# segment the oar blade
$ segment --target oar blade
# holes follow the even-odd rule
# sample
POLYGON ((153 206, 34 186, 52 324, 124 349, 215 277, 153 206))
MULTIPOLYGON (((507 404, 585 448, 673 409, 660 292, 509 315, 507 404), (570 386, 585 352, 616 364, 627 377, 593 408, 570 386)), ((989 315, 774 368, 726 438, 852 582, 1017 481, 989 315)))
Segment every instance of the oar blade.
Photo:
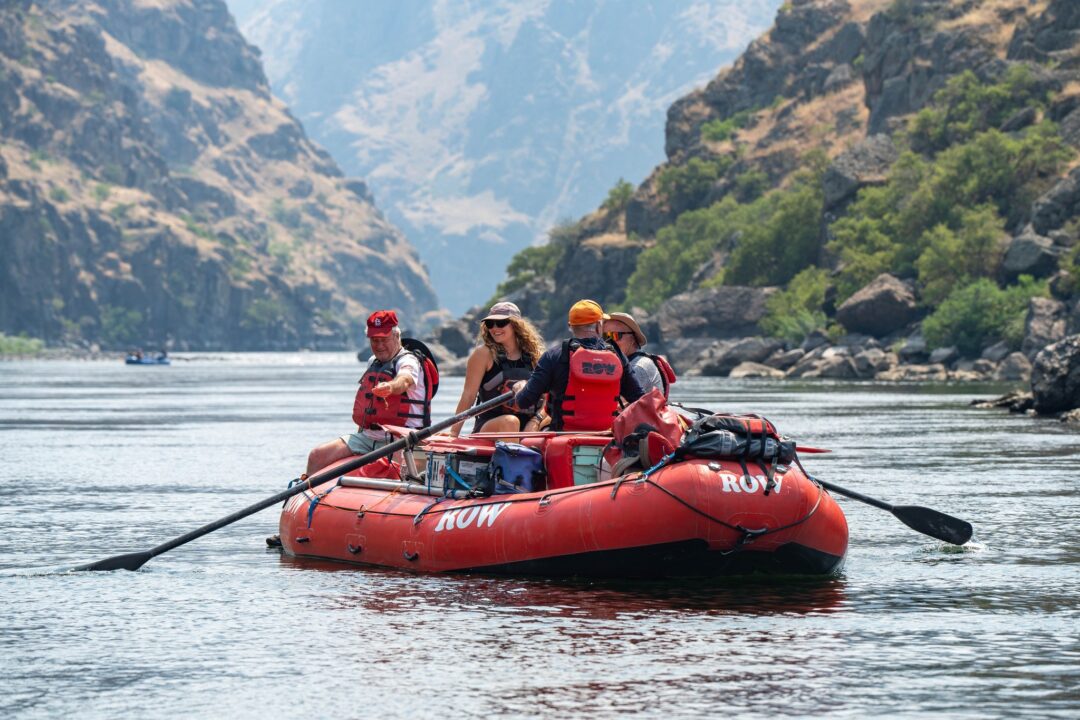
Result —
POLYGON ((929 508, 918 506, 893 506, 892 512, 899 520, 912 529, 929 536, 956 545, 963 545, 969 541, 973 533, 973 528, 971 524, 965 521, 929 508))
POLYGON ((137 570, 144 564, 150 560, 153 556, 150 552, 137 552, 112 557, 99 561, 74 568, 77 571, 98 571, 127 570, 132 571, 137 570))

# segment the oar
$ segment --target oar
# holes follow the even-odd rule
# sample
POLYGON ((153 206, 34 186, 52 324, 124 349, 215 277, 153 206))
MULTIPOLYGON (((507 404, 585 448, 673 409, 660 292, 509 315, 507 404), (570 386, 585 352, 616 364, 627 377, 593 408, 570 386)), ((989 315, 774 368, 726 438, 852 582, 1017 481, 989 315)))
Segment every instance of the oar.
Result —
POLYGON ((78 571, 115 570, 119 569, 136 570, 151 559, 172 549, 205 535, 316 486, 339 477, 353 470, 388 456, 459 422, 505 403, 513 397, 513 392, 507 392, 499 396, 440 422, 414 432, 371 452, 323 471, 277 494, 155 547, 147 551, 120 555, 74 568, 78 571))
POLYGON ((965 521, 929 508, 918 506, 905 506, 893 505, 841 487, 829 482, 807 475, 814 481, 829 490, 890 512, 911 529, 937 539, 957 545, 963 545, 971 538, 973 531, 971 524, 965 521))

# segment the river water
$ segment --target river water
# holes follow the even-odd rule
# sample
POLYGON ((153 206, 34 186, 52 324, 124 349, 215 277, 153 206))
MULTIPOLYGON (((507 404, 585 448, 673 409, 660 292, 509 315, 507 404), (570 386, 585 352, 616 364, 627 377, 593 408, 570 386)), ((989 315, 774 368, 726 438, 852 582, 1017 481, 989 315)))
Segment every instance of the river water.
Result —
MULTIPOLYGON (((301 469, 308 448, 347 430, 359 364, 348 354, 189 355, 168 367, 127 367, 119 362, 0 362, 0 717, 526 717, 707 716, 1078 717, 1080 709, 1080 433, 1055 422, 968 409, 968 400, 997 393, 1002 387, 928 387, 687 379, 673 387, 676 398, 699 406, 763 413, 803 444, 831 448, 833 454, 805 456, 809 471, 842 486, 897 504, 925 505, 972 521, 974 543, 960 550, 912 532, 886 512, 840 497, 852 531, 847 564, 838 576, 822 580, 600 583, 461 576, 423 576, 288 560, 265 547, 264 538, 276 530, 276 510, 266 510, 152 560, 138 572, 71 573, 74 565, 151 547, 280 491, 301 469)), ((436 418, 451 414, 462 380, 447 377, 436 403, 436 418)))

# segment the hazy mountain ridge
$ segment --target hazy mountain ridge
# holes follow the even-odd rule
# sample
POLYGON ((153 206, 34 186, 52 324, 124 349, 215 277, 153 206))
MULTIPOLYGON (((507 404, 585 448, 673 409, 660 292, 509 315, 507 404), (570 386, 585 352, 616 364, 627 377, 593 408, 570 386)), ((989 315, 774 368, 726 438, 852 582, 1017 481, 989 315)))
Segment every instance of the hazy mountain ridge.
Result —
POLYGON ((214 0, 100 0, 75 5, 61 1, 8 3, 0 12, 0 248, 5 259, 0 272, 0 330, 42 338, 50 343, 161 344, 194 349, 344 348, 359 342, 364 314, 376 307, 395 307, 414 325, 435 306, 434 294, 414 250, 375 207, 363 181, 346 179, 328 154, 312 142, 282 102, 271 95, 256 50, 243 41, 224 3, 214 0))
MULTIPOLYGON (((1077 252, 1080 228, 1080 82, 1080 5, 1062 0, 967 0, 793 0, 782 7, 772 28, 706 86, 679 99, 668 111, 664 162, 639 186, 611 196, 597 211, 559 229, 548 246, 516 256, 502 291, 553 334, 559 334, 569 302, 586 295, 611 306, 633 307, 646 321, 655 344, 673 351, 680 366, 725 375, 733 365, 716 361, 740 336, 765 334, 768 322, 789 322, 783 333, 789 350, 798 330, 854 333, 825 369, 783 360, 784 341, 761 341, 741 357, 759 362, 776 352, 787 372, 837 372, 833 377, 869 377, 892 370, 885 365, 859 366, 852 358, 868 349, 895 366, 899 347, 901 361, 926 361, 936 346, 951 367, 978 357, 984 341, 1033 357, 1040 348, 1080 328, 1077 252), (967 337, 962 323, 1001 322, 1002 308, 978 307, 980 294, 1019 308, 1019 328, 978 327, 967 337), (896 324, 885 323, 881 299, 894 291, 904 296, 896 324), (871 288, 876 273, 894 273, 900 277, 871 288), (871 296, 862 317, 850 309, 871 296), (1035 278, 1031 286, 1016 283, 1020 275, 1035 278)), ((439 334, 450 346, 468 332, 468 322, 439 334)), ((810 361, 825 348, 820 337, 802 350, 810 361)))
POLYGON ((389 215, 401 225, 429 265, 441 269, 432 276, 442 303, 458 311, 490 294, 512 253, 536 240, 560 218, 577 215, 602 198, 619 177, 641 178, 660 157, 658 139, 666 107, 695 83, 703 82, 768 22, 780 0, 739 3, 504 2, 363 4, 279 0, 269 4, 232 1, 247 38, 262 48, 274 89, 289 102, 311 131, 349 171, 366 176, 389 215))

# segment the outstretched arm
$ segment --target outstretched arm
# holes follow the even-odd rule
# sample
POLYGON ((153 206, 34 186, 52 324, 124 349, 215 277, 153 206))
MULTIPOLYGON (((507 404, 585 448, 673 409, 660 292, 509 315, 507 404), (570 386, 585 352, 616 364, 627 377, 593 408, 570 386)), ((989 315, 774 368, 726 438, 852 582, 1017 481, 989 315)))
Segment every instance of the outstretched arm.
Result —
POLYGON ((554 374, 554 370, 558 357, 558 351, 554 354, 548 350, 540 359, 528 381, 522 386, 523 381, 519 381, 513 388, 516 394, 514 401, 515 406, 521 408, 533 407, 539 400, 541 396, 551 388, 554 374))

